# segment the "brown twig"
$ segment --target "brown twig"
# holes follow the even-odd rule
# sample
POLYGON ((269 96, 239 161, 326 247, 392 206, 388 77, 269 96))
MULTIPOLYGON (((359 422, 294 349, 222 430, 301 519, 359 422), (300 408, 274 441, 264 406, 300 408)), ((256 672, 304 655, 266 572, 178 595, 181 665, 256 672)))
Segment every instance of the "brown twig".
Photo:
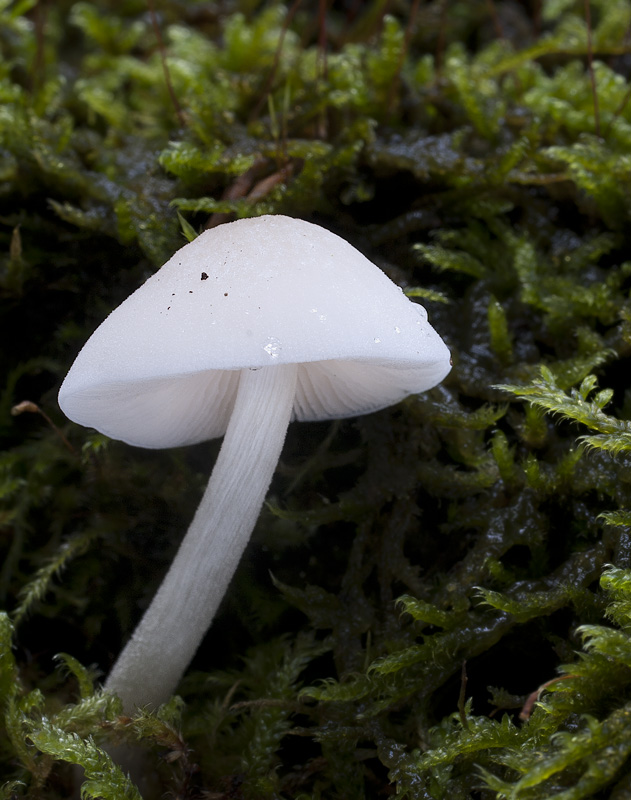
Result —
POLYGON ((326 80, 328 71, 327 54, 327 26, 326 22, 327 12, 327 0, 318 0, 318 73, 322 79, 326 80))
POLYGON ((290 162, 282 167, 274 173, 264 178, 256 184, 247 195, 247 199, 251 201, 255 201, 264 197, 276 186, 282 183, 291 176, 294 170, 294 165, 290 162))
MULTIPOLYGON (((253 203, 264 197, 276 186, 282 183, 292 176, 296 168, 295 163, 289 162, 281 167, 276 171, 264 177, 260 177, 261 170, 270 163, 266 160, 262 159, 255 163, 253 167, 235 180, 222 195, 222 200, 235 200, 243 198, 253 203)), ((215 212, 209 218, 204 228, 205 230, 215 227, 231 218, 233 213, 215 212)))
POLYGON ((390 98, 387 111, 392 112, 394 104, 399 93, 401 74, 405 58, 408 52, 417 15, 420 3, 420 0, 413 0, 405 30, 403 46, 400 53, 395 74, 392 81, 390 93, 390 98))
POLYGON ((469 730, 469 725, 466 714, 466 689, 468 678, 466 670, 466 661, 463 661, 461 671, 461 680, 459 697, 458 702, 458 711, 462 726, 465 730, 469 730))
POLYGON ((500 39, 505 38, 503 29, 497 9, 495 5, 494 0, 486 0, 486 2, 493 24, 496 36, 500 39))
MULTIPOLYGON (((327 44, 328 40, 327 21, 327 12, 328 0, 318 0, 318 33, 317 48, 316 71, 317 88, 318 94, 320 83, 326 81, 328 70, 327 44)), ((319 119, 316 123, 317 129, 317 135, 319 138, 326 139, 328 134, 329 124, 328 106, 323 104, 319 115, 319 119)))
POLYGON ((302 0, 295 0, 288 10, 282 26, 272 66, 260 94, 258 101, 254 107, 249 117, 249 123, 257 118, 270 92, 278 67, 285 37, 290 24, 302 0))
POLYGON ((445 32, 447 19, 447 10, 448 0, 440 0, 439 19, 438 34, 436 43, 435 60, 435 68, 436 76, 439 77, 442 71, 443 62, 446 45, 446 36, 445 32))
POLYGON ((46 0, 39 0, 35 8, 34 15, 34 26, 36 46, 31 83, 31 90, 34 94, 43 83, 44 79, 45 53, 45 29, 47 17, 47 11, 46 0))
POLYGON ((551 679, 540 686, 533 692, 529 695, 525 702, 519 715, 519 718, 523 721, 527 721, 530 717, 535 704, 539 699, 544 690, 559 681, 575 677, 568 674, 551 679))
POLYGON ((590 0, 584 0, 585 16, 587 27, 587 58, 593 99, 594 111, 595 133, 599 138, 601 134, 598 95, 593 65, 592 32, 590 0))
MULTIPOLYGON (((237 200, 246 197, 268 166, 269 160, 258 155, 253 165, 247 170, 236 178, 224 191, 220 200, 227 201, 237 200)), ((233 215, 232 213, 220 212, 215 212, 210 215, 204 227, 205 230, 212 228, 229 220, 233 215)))
POLYGON ((533 17, 533 21, 534 31, 537 36, 539 36, 541 32, 542 20, 542 0, 534 0, 533 17))
POLYGON ((79 455, 77 451, 64 434, 48 415, 34 402, 26 400, 19 403, 11 408, 11 416, 17 416, 25 413, 36 413, 41 415, 59 437, 67 449, 75 456, 79 455))
POLYGON ((161 60, 167 90, 179 121, 181 125, 186 125, 186 117, 175 93, 171 79, 166 56, 166 50, 160 27, 155 9, 154 0, 147 0, 147 3, 152 24, 155 33, 161 60))

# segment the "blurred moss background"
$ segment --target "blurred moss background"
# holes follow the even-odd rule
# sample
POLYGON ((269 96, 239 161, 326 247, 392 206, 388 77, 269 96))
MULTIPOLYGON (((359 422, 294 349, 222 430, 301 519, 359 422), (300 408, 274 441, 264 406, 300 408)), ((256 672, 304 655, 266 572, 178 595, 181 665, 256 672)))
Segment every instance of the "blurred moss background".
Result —
POLYGON ((121 742, 139 741, 152 784, 143 797, 362 800, 366 798, 560 800, 631 797, 631 357, 631 0, 297 0, 291 4, 225 0, 0 0, 0 608, 0 798, 69 798, 84 773, 83 796, 116 800, 142 796, 109 754, 121 742), (174 700, 156 712, 129 717, 98 688, 165 572, 209 475, 219 442, 168 452, 143 452, 66 422, 56 403, 57 388, 81 345, 105 315, 195 233, 230 218, 282 212, 320 223, 351 241, 424 306, 452 350, 455 368, 441 387, 381 412, 348 422, 292 425, 268 503, 220 613, 174 700))

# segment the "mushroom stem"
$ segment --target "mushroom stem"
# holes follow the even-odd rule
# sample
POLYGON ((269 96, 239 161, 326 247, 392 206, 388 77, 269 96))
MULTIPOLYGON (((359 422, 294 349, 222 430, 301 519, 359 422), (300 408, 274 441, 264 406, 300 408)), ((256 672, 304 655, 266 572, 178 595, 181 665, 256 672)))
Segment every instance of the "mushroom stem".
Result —
POLYGON ((244 368, 241 372, 235 404, 216 463, 201 502, 171 566, 151 604, 119 657, 106 681, 105 688, 120 697, 127 712, 132 712, 135 706, 156 706, 166 701, 174 691, 211 623, 253 530, 279 458, 291 416, 296 386, 297 365, 277 365, 254 370, 244 368))

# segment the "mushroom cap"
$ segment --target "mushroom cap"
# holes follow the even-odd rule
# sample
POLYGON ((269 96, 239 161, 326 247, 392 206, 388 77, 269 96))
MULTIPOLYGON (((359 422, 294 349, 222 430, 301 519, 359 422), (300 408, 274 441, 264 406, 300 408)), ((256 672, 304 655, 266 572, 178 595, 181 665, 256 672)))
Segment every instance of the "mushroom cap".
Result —
POLYGON ((59 404, 69 419, 131 444, 154 449, 189 444, 224 435, 234 403, 239 371, 292 363, 300 364, 292 419, 319 420, 364 414, 394 404, 409 394, 421 392, 439 383, 450 370, 450 352, 429 323, 423 307, 410 301, 384 273, 342 238, 315 224, 281 215, 236 220, 207 231, 185 246, 106 318, 81 350, 59 390, 59 404))

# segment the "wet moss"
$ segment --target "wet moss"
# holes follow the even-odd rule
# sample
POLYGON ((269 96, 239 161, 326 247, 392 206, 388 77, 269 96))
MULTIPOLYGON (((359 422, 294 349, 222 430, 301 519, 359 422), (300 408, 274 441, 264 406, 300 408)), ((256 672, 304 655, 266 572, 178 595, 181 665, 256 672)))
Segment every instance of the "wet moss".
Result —
POLYGON ((139 792, 108 754, 114 744, 139 740, 156 785, 146 796, 316 799, 382 797, 542 800, 627 796, 631 747, 631 509, 629 359, 631 354, 629 230, 631 99, 628 45, 630 0, 591 0, 589 20, 579 0, 333 4, 323 18, 320 4, 147 1, 0 2, 0 373, 0 605, 0 797, 64 798, 73 792, 73 763, 85 768, 84 797, 137 798, 139 792), (218 618, 179 689, 182 700, 131 718, 98 687, 167 568, 213 462, 217 442, 165 453, 136 451, 66 422, 56 404, 56 391, 77 350, 97 324, 185 240, 228 218, 285 212, 321 223, 351 240, 424 306, 452 350, 455 368, 441 387, 363 419, 291 428, 268 502, 218 618))

